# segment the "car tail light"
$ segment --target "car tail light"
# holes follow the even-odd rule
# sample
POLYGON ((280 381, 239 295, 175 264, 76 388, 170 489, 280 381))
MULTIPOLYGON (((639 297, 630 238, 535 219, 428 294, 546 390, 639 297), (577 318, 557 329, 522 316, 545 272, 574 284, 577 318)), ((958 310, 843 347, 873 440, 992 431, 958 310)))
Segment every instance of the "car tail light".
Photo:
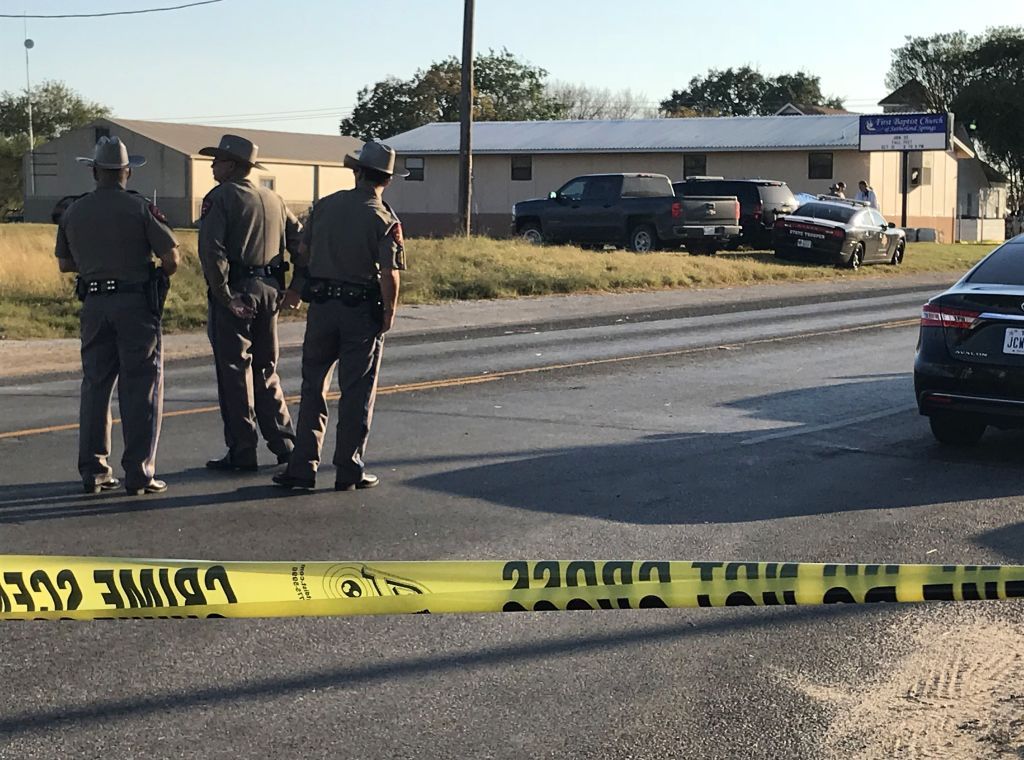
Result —
POLYGON ((756 220, 760 220, 763 212, 763 202, 759 200, 755 206, 754 205, 753 215, 756 220))
POLYGON ((674 201, 671 206, 671 215, 673 218, 677 218, 681 217, 682 213, 682 205, 680 201, 674 201))
POLYGON ((945 327, 955 329, 971 329, 979 318, 981 313, 976 311, 949 308, 926 303, 922 308, 921 321, 921 326, 938 327, 945 327))
POLYGON ((846 234, 845 230, 838 228, 834 228, 831 233, 832 237, 839 239, 845 238, 846 234))

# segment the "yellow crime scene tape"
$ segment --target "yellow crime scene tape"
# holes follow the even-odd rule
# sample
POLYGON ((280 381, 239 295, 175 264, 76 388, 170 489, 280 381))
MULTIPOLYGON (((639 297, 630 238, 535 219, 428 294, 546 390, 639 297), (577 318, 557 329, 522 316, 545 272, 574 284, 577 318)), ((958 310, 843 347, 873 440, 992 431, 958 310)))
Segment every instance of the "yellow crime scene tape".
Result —
POLYGON ((114 619, 304 617, 396 614, 714 607, 754 605, 805 605, 851 603, 992 600, 1024 597, 1024 566, 643 561, 231 562, 128 559, 62 556, 0 555, 0 620, 61 619, 91 620, 114 619))

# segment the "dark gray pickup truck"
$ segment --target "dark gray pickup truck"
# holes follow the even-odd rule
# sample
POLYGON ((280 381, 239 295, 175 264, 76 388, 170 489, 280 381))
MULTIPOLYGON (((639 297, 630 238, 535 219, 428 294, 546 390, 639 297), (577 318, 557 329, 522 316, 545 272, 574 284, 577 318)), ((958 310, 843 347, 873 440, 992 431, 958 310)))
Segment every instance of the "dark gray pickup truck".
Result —
POLYGON ((576 243, 588 248, 606 245, 625 245, 630 251, 644 252, 665 248, 685 247, 693 254, 712 254, 740 237, 739 202, 735 196, 707 196, 675 197, 669 177, 658 174, 626 173, 586 175, 574 178, 544 199, 522 201, 513 206, 513 223, 516 234, 532 242, 576 243))

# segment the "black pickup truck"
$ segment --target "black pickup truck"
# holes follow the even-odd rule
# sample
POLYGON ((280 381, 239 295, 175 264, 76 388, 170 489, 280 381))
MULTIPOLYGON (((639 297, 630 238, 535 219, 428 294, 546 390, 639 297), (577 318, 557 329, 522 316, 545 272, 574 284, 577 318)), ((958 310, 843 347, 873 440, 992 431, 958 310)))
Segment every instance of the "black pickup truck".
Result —
POLYGON ((707 196, 675 197, 669 177, 659 174, 626 173, 586 175, 573 178, 546 199, 529 200, 516 203, 513 208, 513 225, 516 234, 531 242, 572 242, 589 248, 607 245, 624 245, 632 251, 647 252, 661 248, 678 248, 684 246, 692 253, 712 254, 740 237, 739 202, 735 196, 707 196))

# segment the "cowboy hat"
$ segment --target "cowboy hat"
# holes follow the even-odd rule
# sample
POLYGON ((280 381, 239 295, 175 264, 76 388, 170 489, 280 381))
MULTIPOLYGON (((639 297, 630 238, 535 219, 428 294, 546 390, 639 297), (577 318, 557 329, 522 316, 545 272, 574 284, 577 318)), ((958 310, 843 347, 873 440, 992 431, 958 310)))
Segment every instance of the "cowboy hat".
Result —
POLYGON ((359 151, 347 154, 344 158, 343 165, 349 169, 366 168, 378 171, 388 175, 403 177, 409 176, 409 172, 405 171, 395 172, 395 151, 389 146, 373 141, 368 141, 359 151))
POLYGON ((93 167, 104 169, 115 169, 132 168, 144 165, 147 160, 141 155, 129 155, 126 147, 117 136, 109 137, 104 136, 99 139, 95 145, 93 157, 77 157, 77 161, 93 167))
POLYGON ((216 147, 204 147, 198 151, 200 155, 210 156, 248 165, 261 170, 266 168, 257 162, 258 146, 247 139, 237 135, 226 134, 221 137, 220 144, 216 147))

